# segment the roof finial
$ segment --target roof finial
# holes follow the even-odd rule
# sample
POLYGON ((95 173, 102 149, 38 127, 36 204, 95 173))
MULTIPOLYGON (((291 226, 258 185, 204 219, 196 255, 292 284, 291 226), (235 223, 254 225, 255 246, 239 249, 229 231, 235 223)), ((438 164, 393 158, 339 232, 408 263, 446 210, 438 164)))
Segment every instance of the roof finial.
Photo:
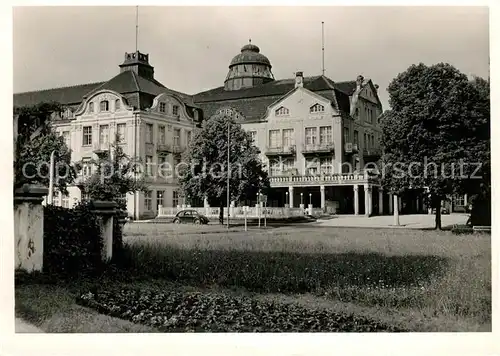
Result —
POLYGON ((251 39, 249 39, 249 43, 251 44, 251 39))

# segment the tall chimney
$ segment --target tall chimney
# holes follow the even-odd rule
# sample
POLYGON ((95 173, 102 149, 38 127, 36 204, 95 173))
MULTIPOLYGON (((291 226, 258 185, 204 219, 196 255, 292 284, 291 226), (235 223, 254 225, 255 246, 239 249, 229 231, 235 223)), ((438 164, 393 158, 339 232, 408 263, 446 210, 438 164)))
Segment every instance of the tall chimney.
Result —
POLYGON ((357 91, 360 90, 362 85, 363 85, 364 77, 362 75, 358 75, 356 81, 356 89, 357 91))
POLYGON ((296 72, 295 85, 295 87, 303 87, 303 72, 299 71, 301 72, 296 72))

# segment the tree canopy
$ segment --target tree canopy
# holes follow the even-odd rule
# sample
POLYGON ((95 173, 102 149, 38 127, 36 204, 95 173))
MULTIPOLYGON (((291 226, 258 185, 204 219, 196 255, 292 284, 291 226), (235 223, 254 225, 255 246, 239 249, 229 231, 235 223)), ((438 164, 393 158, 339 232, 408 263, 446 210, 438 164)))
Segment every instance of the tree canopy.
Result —
POLYGON ((489 84, 478 77, 471 81, 465 75, 449 64, 440 63, 429 67, 423 64, 413 65, 393 79, 388 88, 391 110, 386 111, 382 117, 382 144, 384 148, 383 165, 383 186, 396 194, 400 194, 411 188, 429 188, 429 202, 436 210, 436 228, 441 228, 440 211, 441 202, 450 194, 466 192, 479 189, 480 177, 489 172, 489 84))
POLYGON ((211 205, 215 205, 221 207, 221 214, 227 200, 227 182, 228 174, 227 163, 228 141, 229 141, 230 183, 230 200, 238 201, 254 199, 259 192, 265 192, 269 185, 269 181, 259 156, 259 150, 253 143, 251 135, 242 129, 241 125, 234 120, 231 115, 221 114, 212 117, 204 122, 201 129, 197 130, 188 148, 183 157, 183 169, 179 170, 179 179, 182 191, 186 195, 202 200, 206 197, 211 205), (229 140, 228 139, 228 124, 229 128, 229 140))
POLYGON ((33 184, 49 185, 49 167, 51 153, 55 150, 55 164, 54 187, 63 192, 67 192, 66 187, 73 182, 77 172, 71 164, 71 149, 65 145, 63 138, 54 131, 51 124, 52 117, 61 113, 63 109, 61 105, 57 103, 42 103, 34 106, 18 108, 14 108, 13 112, 14 116, 14 120, 17 120, 17 135, 16 139, 14 168, 15 176, 14 186, 19 187, 26 183, 33 184))
POLYGON ((97 168, 83 183, 83 189, 90 199, 95 200, 115 201, 120 209, 126 210, 126 202, 124 196, 128 193, 133 193, 139 191, 145 191, 149 188, 143 175, 140 175, 140 170, 138 166, 123 150, 116 137, 108 152, 104 152, 98 156, 98 160, 93 160, 89 162, 79 162, 80 169, 85 164, 91 164, 97 168))

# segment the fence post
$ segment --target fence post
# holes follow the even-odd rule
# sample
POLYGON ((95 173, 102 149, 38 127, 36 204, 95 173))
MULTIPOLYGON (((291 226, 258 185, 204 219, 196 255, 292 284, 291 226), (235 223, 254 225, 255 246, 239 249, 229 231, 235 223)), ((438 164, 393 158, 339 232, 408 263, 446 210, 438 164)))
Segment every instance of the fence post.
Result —
POLYGON ((100 226, 101 234, 103 241, 103 249, 102 256, 103 260, 107 261, 111 259, 113 254, 113 220, 116 213, 116 203, 111 201, 91 201, 91 211, 98 216, 100 226))
POLYGON ((29 272, 38 271, 42 271, 43 265, 43 242, 44 228, 43 224, 44 216, 44 209, 42 202, 48 191, 46 187, 34 185, 26 184, 14 191, 14 216, 15 258, 15 267, 29 272))

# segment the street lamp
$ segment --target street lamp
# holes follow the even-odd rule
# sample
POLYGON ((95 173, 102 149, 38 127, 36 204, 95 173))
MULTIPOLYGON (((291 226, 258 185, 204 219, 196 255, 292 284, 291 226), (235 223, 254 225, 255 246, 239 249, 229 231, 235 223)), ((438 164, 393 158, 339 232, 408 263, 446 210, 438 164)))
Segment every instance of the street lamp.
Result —
POLYGON ((310 197, 309 203, 311 206, 312 202, 312 193, 309 193, 309 199, 310 197))
POLYGON ((286 203, 287 207, 289 203, 289 198, 288 200, 289 196, 289 193, 288 192, 284 193, 286 194, 286 203))
POLYGON ((300 193, 301 199, 301 205, 303 205, 303 193, 302 192, 300 193))

